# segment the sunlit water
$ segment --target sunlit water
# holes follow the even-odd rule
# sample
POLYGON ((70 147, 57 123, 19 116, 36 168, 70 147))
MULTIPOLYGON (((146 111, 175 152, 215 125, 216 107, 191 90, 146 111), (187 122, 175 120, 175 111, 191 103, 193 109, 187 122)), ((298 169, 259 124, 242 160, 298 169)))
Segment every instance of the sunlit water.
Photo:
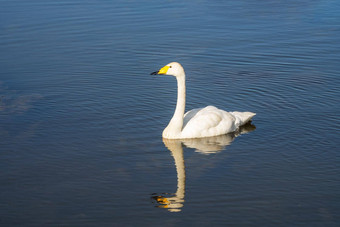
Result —
POLYGON ((340 85, 340 5, 338 1, 255 1, 133 1, 7 1, 0 3, 0 208, 0 226, 140 226, 216 225, 271 226, 337 226, 340 221, 339 111, 340 85), (251 111, 257 113, 252 123, 234 134, 199 140, 175 141, 162 140, 161 134, 172 115, 176 100, 176 79, 166 76, 148 75, 171 61, 178 61, 184 66, 187 76, 187 109, 213 105, 226 110, 251 111))

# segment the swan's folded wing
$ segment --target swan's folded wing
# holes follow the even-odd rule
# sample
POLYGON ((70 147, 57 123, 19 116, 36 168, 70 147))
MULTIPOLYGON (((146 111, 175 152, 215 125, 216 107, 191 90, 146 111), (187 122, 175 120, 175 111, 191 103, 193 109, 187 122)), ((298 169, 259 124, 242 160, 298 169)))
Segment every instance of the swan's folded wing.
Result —
POLYGON ((234 121, 235 123, 235 117, 227 112, 216 108, 217 107, 209 106, 202 109, 196 109, 188 112, 185 116, 184 121, 185 123, 182 132, 182 137, 205 137, 219 135, 227 133, 235 130, 234 121))

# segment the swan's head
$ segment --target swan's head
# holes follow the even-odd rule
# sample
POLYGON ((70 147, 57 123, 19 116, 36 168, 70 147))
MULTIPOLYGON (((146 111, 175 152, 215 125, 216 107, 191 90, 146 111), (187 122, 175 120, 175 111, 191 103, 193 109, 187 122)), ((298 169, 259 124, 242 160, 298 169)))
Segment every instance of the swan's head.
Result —
POLYGON ((172 62, 163 67, 158 71, 151 73, 151 75, 171 75, 176 77, 183 76, 184 76, 184 70, 180 63, 174 62, 172 62))

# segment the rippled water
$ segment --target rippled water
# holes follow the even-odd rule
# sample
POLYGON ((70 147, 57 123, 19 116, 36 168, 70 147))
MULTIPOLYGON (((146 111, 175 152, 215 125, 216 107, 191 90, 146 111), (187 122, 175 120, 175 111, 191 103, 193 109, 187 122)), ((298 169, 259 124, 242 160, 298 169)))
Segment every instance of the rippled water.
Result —
POLYGON ((267 226, 337 226, 340 220, 339 114, 340 5, 337 1, 255 1, 136 1, 15 1, 1 1, 0 15, 0 226, 132 226, 224 225, 267 226), (187 110, 213 104, 221 109, 257 112, 252 124, 233 134, 208 139, 177 141, 162 140, 161 133, 172 115, 176 102, 176 82, 173 77, 148 75, 170 61, 178 61, 184 66, 187 76, 187 110))

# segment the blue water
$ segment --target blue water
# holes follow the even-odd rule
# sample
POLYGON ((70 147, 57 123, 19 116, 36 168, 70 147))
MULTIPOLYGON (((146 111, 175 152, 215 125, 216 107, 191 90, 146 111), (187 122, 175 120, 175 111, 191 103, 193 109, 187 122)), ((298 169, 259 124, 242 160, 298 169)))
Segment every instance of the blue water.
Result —
POLYGON ((338 1, 327 0, 297 1, 146 1, 39 1, 5 0, 0 3, 0 226, 198 226, 338 226, 340 222, 340 167, 339 163, 340 38, 340 5, 338 1), (176 102, 176 80, 168 76, 152 76, 148 74, 173 61, 181 62, 187 74, 187 110, 212 105, 230 111, 251 111, 257 113, 252 122, 239 132, 216 138, 175 142, 163 141, 161 135, 173 113, 176 102))

